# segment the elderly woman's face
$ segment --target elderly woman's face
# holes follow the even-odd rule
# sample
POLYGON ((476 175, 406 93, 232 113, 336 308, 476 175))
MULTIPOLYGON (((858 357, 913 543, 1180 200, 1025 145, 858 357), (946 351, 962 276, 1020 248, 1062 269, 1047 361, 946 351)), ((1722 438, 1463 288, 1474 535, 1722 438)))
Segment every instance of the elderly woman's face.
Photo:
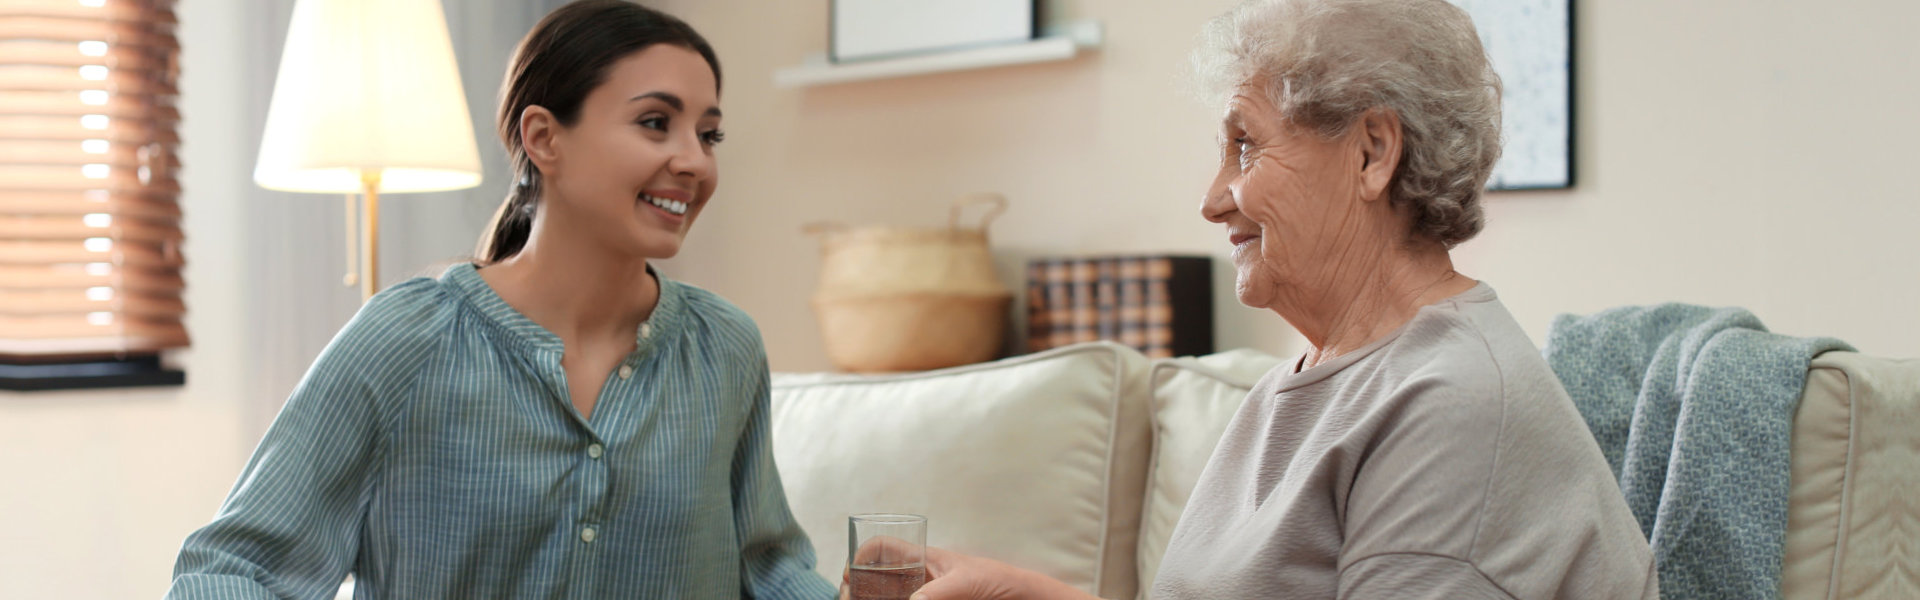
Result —
POLYGON ((1322 289, 1339 271, 1353 237, 1365 229, 1359 199, 1362 154, 1348 135, 1330 139, 1288 125, 1262 88, 1251 84, 1240 87, 1228 102, 1222 126, 1222 155, 1220 169, 1203 202, 1202 213, 1207 220, 1226 225, 1236 271, 1236 289, 1239 300, 1250 307, 1273 308, 1278 295, 1322 289))

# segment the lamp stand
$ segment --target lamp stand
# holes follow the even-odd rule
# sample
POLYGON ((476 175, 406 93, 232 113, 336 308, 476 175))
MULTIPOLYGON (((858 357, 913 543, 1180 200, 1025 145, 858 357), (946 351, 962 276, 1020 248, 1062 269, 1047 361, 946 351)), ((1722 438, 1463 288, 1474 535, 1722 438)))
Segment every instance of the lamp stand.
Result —
POLYGON ((381 178, 381 170, 376 168, 364 171, 362 177, 365 202, 364 214, 366 226, 363 241, 363 277, 361 281, 363 300, 369 300, 378 291, 379 271, 379 189, 381 178))
POLYGON ((353 196, 348 194, 345 208, 346 222, 346 251, 348 272, 343 278, 343 284, 349 286, 359 283, 364 301, 370 300, 378 291, 379 203, 379 188, 382 172, 378 169, 369 169, 362 173, 362 190, 363 206, 357 206, 353 196), (364 222, 355 223, 354 213, 357 207, 364 216, 364 222), (356 250, 359 258, 357 272, 355 263, 356 250), (356 245, 356 233, 360 239, 356 245))

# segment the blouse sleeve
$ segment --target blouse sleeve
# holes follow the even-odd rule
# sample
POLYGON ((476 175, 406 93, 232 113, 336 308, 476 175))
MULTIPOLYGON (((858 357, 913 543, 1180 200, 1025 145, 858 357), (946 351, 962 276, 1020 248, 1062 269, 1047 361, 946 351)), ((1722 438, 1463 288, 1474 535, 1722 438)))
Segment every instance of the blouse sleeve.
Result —
POLYGON ((355 560, 361 523, 372 486, 379 472, 385 426, 411 382, 411 377, 436 342, 434 322, 440 318, 432 280, 418 280, 397 286, 371 300, 325 348, 285 404, 212 522, 187 537, 177 561, 168 599, 332 598, 355 560))
POLYGON ((744 431, 740 438, 732 467, 734 518, 741 544, 743 597, 759 599, 827 599, 836 597, 837 589, 813 571, 816 563, 813 547, 791 513, 773 457, 770 440, 770 374, 763 347, 755 345, 755 363, 746 372, 753 374, 750 396, 752 402, 744 431))

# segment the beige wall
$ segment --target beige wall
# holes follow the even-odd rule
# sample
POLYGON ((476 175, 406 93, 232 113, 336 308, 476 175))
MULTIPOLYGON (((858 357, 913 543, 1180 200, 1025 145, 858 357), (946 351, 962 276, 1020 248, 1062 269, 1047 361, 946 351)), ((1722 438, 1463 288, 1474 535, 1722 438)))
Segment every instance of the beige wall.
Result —
MULTIPOLYGON (((1553 314, 1668 300, 1752 308, 1778 332, 1837 335, 1872 353, 1920 356, 1920 239, 1910 233, 1920 217, 1920 197, 1907 185, 1920 127, 1920 51, 1910 44, 1920 7, 1901 2, 1792 3, 1788 2, 1608 0, 1578 3, 1578 188, 1568 191, 1497 194, 1489 201, 1490 230, 1456 252, 1463 272, 1492 282, 1539 342, 1553 314)), ((993 189, 1009 196, 1015 207, 991 230, 1008 268, 1033 255, 1084 252, 1201 252, 1225 259, 1224 233, 1197 217, 1198 198, 1211 174, 1216 111, 1187 98, 1177 86, 1186 55, 1202 23, 1233 1, 1060 0, 1056 13, 1102 21, 1108 40, 1099 52, 1073 61, 792 90, 772 87, 771 73, 825 47, 826 1, 670 0, 653 3, 686 18, 715 42, 726 69, 727 144, 722 150, 723 186, 672 272, 732 298, 760 320, 776 370, 826 369, 807 301, 817 270, 817 248, 797 227, 814 220, 936 225, 944 219, 944 202, 964 192, 993 189)), ((1221 301, 1219 343, 1292 353, 1299 342, 1278 318, 1221 301)), ((1232 287, 1224 275, 1215 284, 1223 297, 1232 287)), ((1010 284, 1023 274, 1004 269, 1010 284)))
POLYGON ((233 115, 244 114, 239 10, 243 0, 188 0, 177 7, 182 29, 183 188, 195 190, 186 207, 190 326, 198 349, 185 359, 191 367, 188 385, 179 388, 22 394, 0 392, 0 598, 125 599, 164 595, 180 543, 190 531, 209 520, 239 471, 253 440, 242 438, 244 363, 240 268, 240 199, 252 161, 233 115))

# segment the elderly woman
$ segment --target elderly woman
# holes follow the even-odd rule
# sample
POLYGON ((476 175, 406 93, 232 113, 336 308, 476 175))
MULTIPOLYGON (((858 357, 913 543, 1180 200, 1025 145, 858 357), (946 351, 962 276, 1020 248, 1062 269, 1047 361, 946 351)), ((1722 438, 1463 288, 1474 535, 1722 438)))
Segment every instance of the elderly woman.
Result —
MULTIPOLYGON (((1592 437, 1548 366, 1489 286, 1455 271, 1448 251, 1482 229, 1481 191, 1499 154, 1499 86, 1467 13, 1442 0, 1255 0, 1210 24, 1195 63, 1223 99, 1222 164, 1200 207, 1206 220, 1224 225, 1233 250, 1239 300, 1277 313, 1305 336, 1309 346, 1300 358, 1271 372, 1253 389, 1222 437, 1174 532, 1151 598, 1658 598, 1652 555, 1592 437)), ((916 598, 1084 598, 1086 594, 1034 573, 985 559, 937 551, 929 557, 931 581, 916 598)))

